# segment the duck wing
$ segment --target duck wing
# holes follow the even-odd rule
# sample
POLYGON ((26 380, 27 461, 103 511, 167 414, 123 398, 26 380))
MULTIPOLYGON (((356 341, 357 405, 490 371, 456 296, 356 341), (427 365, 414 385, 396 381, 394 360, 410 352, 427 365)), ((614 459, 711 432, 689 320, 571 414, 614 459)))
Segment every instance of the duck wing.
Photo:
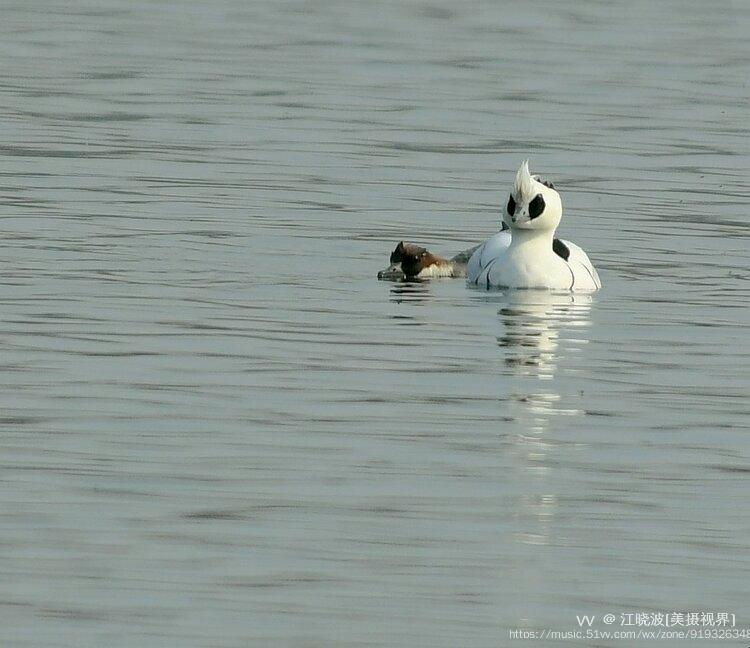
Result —
POLYGON ((581 290, 597 290, 601 288, 602 284, 598 274, 585 251, 577 245, 565 239, 554 239, 553 244, 553 250, 567 262, 573 272, 574 282, 574 288, 581 290))
POLYGON ((488 239, 476 248, 468 262, 467 267, 467 281, 471 283, 479 285, 486 281, 487 277, 487 272, 493 263, 504 254, 510 244, 511 239, 511 235, 509 231, 500 231, 488 239))

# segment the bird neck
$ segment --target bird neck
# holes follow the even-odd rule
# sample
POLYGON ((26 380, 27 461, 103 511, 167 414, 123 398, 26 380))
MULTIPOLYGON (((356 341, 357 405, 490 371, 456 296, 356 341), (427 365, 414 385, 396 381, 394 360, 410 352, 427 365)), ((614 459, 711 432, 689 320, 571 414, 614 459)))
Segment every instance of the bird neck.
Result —
POLYGON ((513 229, 512 234, 510 248, 515 251, 520 251, 532 253, 536 253, 541 250, 551 251, 554 234, 554 230, 524 229, 513 229))

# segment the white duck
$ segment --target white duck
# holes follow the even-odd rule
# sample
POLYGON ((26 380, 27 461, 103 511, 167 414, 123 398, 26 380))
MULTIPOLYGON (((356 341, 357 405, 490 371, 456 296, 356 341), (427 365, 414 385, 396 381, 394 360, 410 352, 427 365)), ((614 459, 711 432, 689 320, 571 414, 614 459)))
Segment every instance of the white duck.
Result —
POLYGON ((592 292, 602 287, 599 276, 585 252, 578 246, 568 241, 554 238, 554 234, 562 216, 562 205, 560 196, 551 183, 543 183, 529 172, 528 161, 524 161, 517 172, 514 186, 504 212, 504 229, 491 237, 476 249, 469 260, 466 273, 468 283, 486 287, 521 288, 592 292))

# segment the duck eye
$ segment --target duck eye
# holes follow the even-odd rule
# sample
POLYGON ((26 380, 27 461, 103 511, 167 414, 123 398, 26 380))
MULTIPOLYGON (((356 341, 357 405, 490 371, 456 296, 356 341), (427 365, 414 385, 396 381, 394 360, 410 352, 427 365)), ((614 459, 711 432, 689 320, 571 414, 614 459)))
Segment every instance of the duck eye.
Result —
POLYGON ((510 195, 509 200, 507 206, 507 211, 509 215, 513 216, 516 208, 516 204, 514 199, 512 195, 510 195))
POLYGON ((529 204, 529 218, 533 219, 541 215, 545 208, 545 202, 543 197, 541 194, 537 194, 533 200, 529 204))

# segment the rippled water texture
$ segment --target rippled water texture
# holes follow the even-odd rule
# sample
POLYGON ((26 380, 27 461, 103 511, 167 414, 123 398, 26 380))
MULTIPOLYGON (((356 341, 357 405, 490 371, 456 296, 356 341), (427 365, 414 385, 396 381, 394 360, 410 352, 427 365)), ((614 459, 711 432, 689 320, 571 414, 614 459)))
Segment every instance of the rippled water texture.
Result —
MULTIPOLYGON (((577 630, 576 616, 611 613, 709 610, 736 614, 737 627, 750 627, 748 475, 750 471, 748 92, 750 5, 746 2, 446 2, 161 2, 16 0, 4 3, 0 25, 2 136, 0 140, 0 350, 0 616, 3 646, 241 647, 252 646, 485 647, 546 644, 510 640, 509 629, 577 630), (600 271, 605 289, 592 297, 469 290, 460 279, 394 284, 374 279, 397 240, 411 240, 448 255, 494 233, 515 169, 524 157, 561 190, 566 210, 560 234, 585 248, 600 271)), ((577 645, 610 646, 624 643, 582 639, 577 645)))

